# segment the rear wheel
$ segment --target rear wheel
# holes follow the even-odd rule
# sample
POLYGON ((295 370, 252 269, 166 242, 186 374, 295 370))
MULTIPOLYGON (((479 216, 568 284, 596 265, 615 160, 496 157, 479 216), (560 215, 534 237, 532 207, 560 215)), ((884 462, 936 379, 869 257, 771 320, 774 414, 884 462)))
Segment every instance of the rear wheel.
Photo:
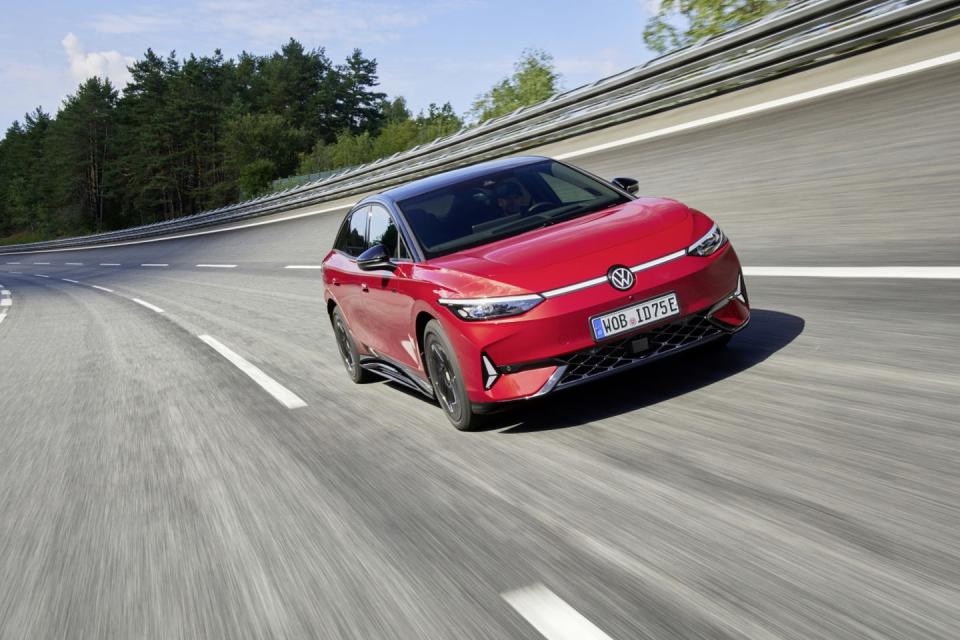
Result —
POLYGON ((466 431, 477 427, 480 419, 473 411, 465 386, 460 365, 451 344, 444 334, 440 325, 435 319, 427 324, 424 334, 424 346, 427 371, 437 399, 448 419, 459 430, 466 431))
POLYGON ((330 315, 338 348, 347 373, 353 382, 358 383, 370 382, 373 378, 373 374, 361 367, 359 363, 359 354, 354 340, 339 307, 335 307, 330 315))

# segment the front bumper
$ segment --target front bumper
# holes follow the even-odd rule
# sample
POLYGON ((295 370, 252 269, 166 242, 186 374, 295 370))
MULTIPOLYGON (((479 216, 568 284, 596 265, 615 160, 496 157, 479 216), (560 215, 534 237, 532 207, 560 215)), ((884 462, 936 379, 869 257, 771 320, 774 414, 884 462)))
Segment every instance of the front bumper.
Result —
POLYGON ((749 309, 743 288, 739 260, 730 244, 709 258, 684 257, 644 272, 630 292, 619 292, 606 284, 547 300, 527 314, 498 321, 471 323, 456 321, 449 332, 459 356, 471 401, 482 406, 543 395, 615 373, 712 341, 742 328, 749 318, 749 309), (612 338, 595 341, 589 327, 589 317, 661 295, 666 292, 675 292, 680 303, 680 315, 612 338), (497 375, 489 375, 492 367, 497 375))

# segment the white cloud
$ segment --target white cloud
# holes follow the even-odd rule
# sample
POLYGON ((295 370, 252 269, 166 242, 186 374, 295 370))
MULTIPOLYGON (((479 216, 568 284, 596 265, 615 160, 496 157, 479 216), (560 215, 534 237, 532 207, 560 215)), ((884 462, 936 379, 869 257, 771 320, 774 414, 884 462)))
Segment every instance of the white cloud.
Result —
POLYGON ((124 56, 116 51, 92 52, 85 51, 78 37, 71 32, 63 38, 62 44, 69 61, 71 74, 76 81, 81 82, 93 76, 110 79, 114 86, 122 88, 131 77, 127 67, 135 62, 134 57, 124 56))

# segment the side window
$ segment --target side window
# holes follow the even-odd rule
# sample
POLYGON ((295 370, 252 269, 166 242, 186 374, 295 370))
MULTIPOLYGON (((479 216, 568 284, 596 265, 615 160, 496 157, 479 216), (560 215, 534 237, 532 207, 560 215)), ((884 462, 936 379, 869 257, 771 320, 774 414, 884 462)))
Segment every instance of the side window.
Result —
POLYGON ((353 212, 346 220, 339 234, 334 246, 334 249, 341 251, 353 257, 360 255, 366 248, 366 224, 369 207, 363 207, 353 212))
POLYGON ((375 205, 371 207, 369 233, 369 247, 379 243, 384 245, 391 257, 402 259, 410 257, 399 235, 399 231, 388 211, 382 207, 375 205))

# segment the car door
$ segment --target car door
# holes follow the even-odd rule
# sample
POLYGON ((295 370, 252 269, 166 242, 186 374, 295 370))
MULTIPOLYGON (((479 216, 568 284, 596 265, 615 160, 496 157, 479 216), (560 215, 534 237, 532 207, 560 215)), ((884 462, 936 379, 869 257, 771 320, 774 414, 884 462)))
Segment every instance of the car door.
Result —
POLYGON ((360 295, 363 272, 357 267, 356 259, 367 247, 367 227, 369 212, 369 205, 359 207, 346 217, 335 241, 333 253, 324 265, 325 277, 354 337, 359 339, 363 321, 360 309, 363 302, 360 295))
POLYGON ((362 302, 360 312, 367 332, 365 342, 378 353, 401 364, 416 368, 419 361, 412 317, 414 302, 411 278, 413 263, 394 219, 388 210, 380 205, 374 204, 370 207, 368 227, 368 247, 383 243, 397 268, 392 271, 387 269, 364 272, 361 277, 360 296, 362 302))

